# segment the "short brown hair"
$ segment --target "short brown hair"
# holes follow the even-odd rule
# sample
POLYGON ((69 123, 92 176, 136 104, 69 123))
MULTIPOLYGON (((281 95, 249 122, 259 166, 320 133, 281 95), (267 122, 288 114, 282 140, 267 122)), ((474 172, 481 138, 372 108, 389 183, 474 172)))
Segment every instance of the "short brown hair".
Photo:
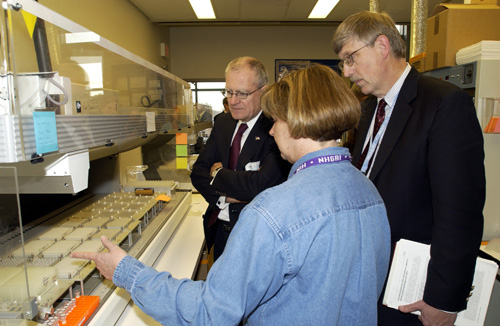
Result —
POLYGON ((330 68, 323 65, 315 64, 309 67, 300 69, 291 73, 278 82, 272 85, 266 89, 261 99, 261 106, 264 113, 269 116, 286 122, 291 136, 296 139, 301 138, 308 138, 318 141, 325 141, 339 139, 344 132, 357 126, 361 114, 359 102, 346 84, 338 74, 330 68))
POLYGON ((366 44, 373 44, 379 35, 383 35, 387 37, 390 43, 392 52, 395 57, 406 58, 406 44, 398 31, 392 18, 387 13, 378 13, 366 11, 363 11, 352 15, 345 19, 337 28, 332 39, 332 45, 333 51, 337 54, 341 51, 345 44, 351 40, 358 40, 366 44))

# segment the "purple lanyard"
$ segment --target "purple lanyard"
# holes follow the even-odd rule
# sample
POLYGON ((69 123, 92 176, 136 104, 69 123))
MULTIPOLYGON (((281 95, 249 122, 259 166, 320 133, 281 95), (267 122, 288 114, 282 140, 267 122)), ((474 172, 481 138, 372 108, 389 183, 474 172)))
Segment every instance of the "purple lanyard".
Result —
POLYGON ((298 166, 294 172, 294 175, 302 170, 303 170, 316 165, 325 164, 330 164, 337 163, 342 161, 351 160, 351 156, 349 155, 345 155, 336 154, 332 155, 328 155, 316 157, 306 161, 298 166))

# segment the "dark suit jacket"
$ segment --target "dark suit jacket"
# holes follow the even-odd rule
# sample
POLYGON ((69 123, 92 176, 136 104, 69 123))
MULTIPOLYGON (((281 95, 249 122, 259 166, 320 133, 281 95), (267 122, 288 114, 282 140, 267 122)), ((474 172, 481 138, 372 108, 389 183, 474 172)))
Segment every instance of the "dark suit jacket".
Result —
MULTIPOLYGON (((291 165, 282 159, 278 148, 273 137, 268 134, 274 122, 261 114, 242 147, 235 172, 224 168, 218 172, 211 186, 210 169, 215 162, 222 162, 223 166, 227 168, 229 159, 229 151, 233 134, 237 124, 230 114, 223 114, 216 120, 210 136, 193 167, 191 179, 193 185, 208 202, 209 206, 204 216, 205 222, 216 207, 217 201, 221 195, 226 195, 248 203, 258 194, 265 189, 281 183, 286 180, 291 165), (246 171, 245 168, 248 163, 256 163, 260 161, 258 171, 246 171)), ((246 204, 230 204, 229 209, 231 227, 237 222, 239 214, 246 204)), ((205 227, 207 245, 210 249, 213 240, 205 227)))
MULTIPOLYGON (((466 299, 470 292, 474 269, 483 230, 483 209, 485 198, 485 183, 483 138, 471 97, 463 91, 449 83, 427 76, 421 76, 413 67, 404 83, 400 92, 373 166, 370 177, 384 199, 387 209, 393 244, 401 238, 431 244, 431 257, 423 300, 431 306, 447 311, 459 311, 466 308, 466 299)), ((372 96, 363 102, 363 112, 353 152, 353 162, 357 162, 376 106, 376 98, 372 96)))

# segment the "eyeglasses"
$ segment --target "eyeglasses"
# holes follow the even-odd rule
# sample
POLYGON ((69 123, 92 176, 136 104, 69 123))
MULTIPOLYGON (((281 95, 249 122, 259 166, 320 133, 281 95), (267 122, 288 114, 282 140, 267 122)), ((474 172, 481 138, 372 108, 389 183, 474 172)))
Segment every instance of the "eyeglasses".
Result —
POLYGON ((359 51, 371 44, 365 44, 365 45, 358 49, 345 56, 345 58, 339 62, 338 66, 341 71, 345 70, 344 69, 344 65, 346 65, 351 68, 354 62, 353 55, 357 53, 359 51))
POLYGON ((263 85, 253 91, 248 93, 240 92, 238 91, 234 92, 227 90, 225 90, 225 95, 228 99, 233 97, 234 96, 241 100, 245 99, 250 95, 261 89, 261 88, 265 86, 263 85))

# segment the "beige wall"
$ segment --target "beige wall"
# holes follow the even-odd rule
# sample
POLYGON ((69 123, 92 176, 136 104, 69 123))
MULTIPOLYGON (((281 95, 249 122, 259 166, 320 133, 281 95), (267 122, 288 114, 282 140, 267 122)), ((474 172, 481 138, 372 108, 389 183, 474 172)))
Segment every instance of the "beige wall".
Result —
POLYGON ((161 67, 169 65, 169 60, 160 56, 160 43, 164 42, 168 44, 168 28, 159 26, 149 21, 147 17, 128 0, 39 0, 39 3, 49 8, 81 25, 133 53, 161 67))
POLYGON ((263 62, 267 69, 270 77, 270 82, 274 82, 274 67, 275 59, 333 59, 338 58, 333 52, 330 45, 334 30, 334 26, 242 26, 220 27, 170 27, 170 42, 172 73, 186 80, 220 79, 224 81, 224 70, 228 62, 234 58, 245 55, 254 56, 263 62))

